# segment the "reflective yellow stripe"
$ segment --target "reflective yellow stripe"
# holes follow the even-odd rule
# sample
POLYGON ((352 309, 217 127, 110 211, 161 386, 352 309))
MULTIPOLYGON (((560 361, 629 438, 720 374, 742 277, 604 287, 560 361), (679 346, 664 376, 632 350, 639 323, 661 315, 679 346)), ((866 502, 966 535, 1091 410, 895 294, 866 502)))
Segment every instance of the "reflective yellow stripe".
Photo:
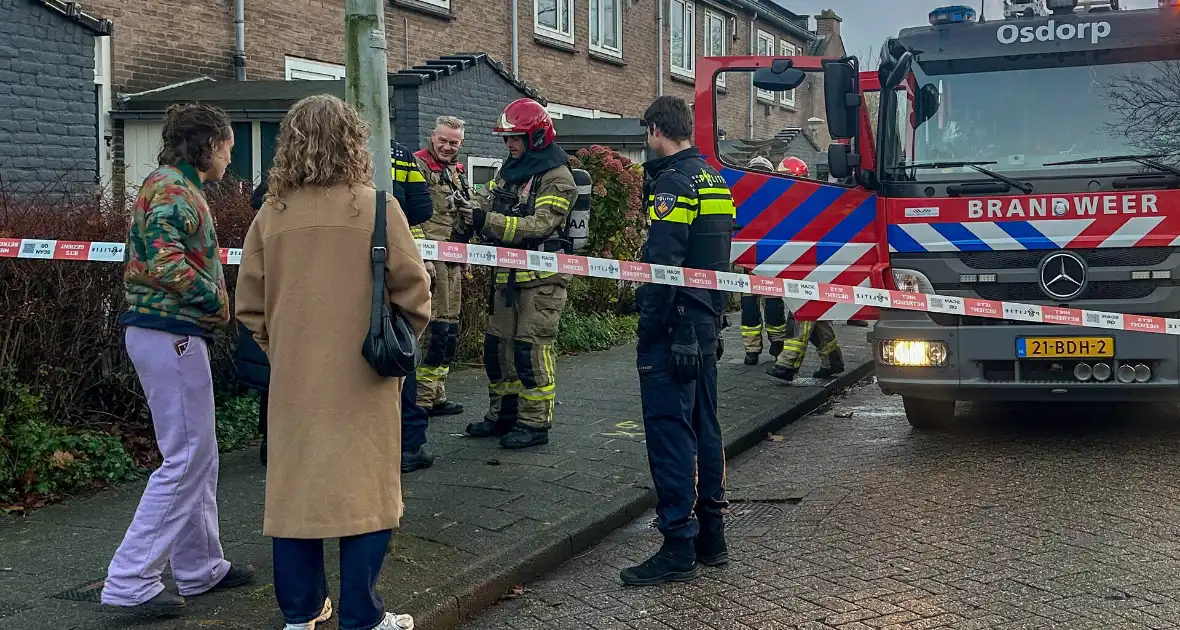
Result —
POLYGON ((425 239, 426 237, 423 229, 419 226, 411 226, 410 230, 413 237, 417 239, 425 239))
POLYGON ((392 178, 395 182, 406 183, 424 183, 425 179, 418 169, 416 163, 393 159, 391 162, 391 174, 392 178))
POLYGON ((689 209, 678 204, 666 215, 662 217, 657 214, 654 205, 649 205, 649 218, 653 221, 662 221, 672 223, 691 224, 697 214, 689 209))
POLYGON ((837 339, 833 339, 821 345, 818 351, 821 355, 825 355, 825 356, 830 354, 839 348, 837 339))
POLYGON ((520 397, 526 400, 537 401, 552 400, 555 396, 555 383, 550 384, 539 388, 522 390, 520 397))
POLYGON ((709 199, 704 199, 700 201, 700 215, 717 215, 736 216, 736 208, 731 200, 709 199))
POLYGON ((502 395, 511 395, 518 394, 522 387, 522 383, 518 380, 516 381, 509 381, 497 383, 493 382, 489 384, 489 389, 493 394, 502 395))
POLYGON ((766 329, 768 333, 785 333, 788 327, 784 324, 785 325, 775 325, 767 326, 766 329))
POLYGON ((741 326, 741 334, 744 336, 756 336, 760 335, 761 331, 761 326, 741 326))
POLYGON ((544 195, 537 198, 534 207, 538 207, 547 205, 564 210, 570 208, 570 202, 565 198, 555 195, 544 195))
POLYGON ((425 177, 416 168, 409 171, 408 172, 406 181, 409 183, 425 183, 425 177))
POLYGON ((506 217, 505 222, 503 241, 510 242, 514 239, 518 226, 518 217, 506 217))

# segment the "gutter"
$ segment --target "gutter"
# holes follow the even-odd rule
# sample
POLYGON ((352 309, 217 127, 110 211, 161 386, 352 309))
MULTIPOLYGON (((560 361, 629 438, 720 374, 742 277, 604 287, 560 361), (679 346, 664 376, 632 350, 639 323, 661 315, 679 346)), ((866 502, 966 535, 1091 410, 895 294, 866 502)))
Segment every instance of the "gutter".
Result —
MULTIPOLYGON (((751 71, 750 76, 748 111, 748 127, 747 138, 754 138, 754 118, 755 96, 755 88, 753 83, 754 73, 751 71)), ((750 20, 748 44, 748 54, 752 56, 756 55, 756 48, 755 25, 759 16, 758 12, 754 11, 751 16, 750 20)))
POLYGON ((233 64, 235 72, 235 80, 240 81, 246 81, 246 61, 245 38, 245 0, 235 0, 235 49, 233 57, 233 64))
POLYGON ((664 36, 665 8, 667 0, 657 0, 658 4, 657 19, 657 92, 657 97, 664 96, 664 36))
POLYGON ((757 17, 760 13, 763 19, 772 25, 781 29, 807 42, 814 42, 821 37, 794 22, 776 15, 771 7, 769 13, 766 4, 756 0, 728 0, 732 3, 752 13, 757 17))

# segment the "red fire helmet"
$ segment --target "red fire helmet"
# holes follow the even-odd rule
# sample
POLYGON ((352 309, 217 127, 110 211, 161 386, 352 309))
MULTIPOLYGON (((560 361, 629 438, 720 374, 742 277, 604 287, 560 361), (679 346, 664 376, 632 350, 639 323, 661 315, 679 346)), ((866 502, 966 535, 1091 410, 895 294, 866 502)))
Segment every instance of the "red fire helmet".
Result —
POLYGON ((779 165, 777 171, 798 177, 810 177, 810 172, 806 163, 798 157, 790 156, 783 159, 779 165))
POLYGON ((501 136, 518 135, 526 135, 529 150, 542 150, 554 142, 556 135, 551 117, 542 105, 530 98, 521 98, 509 104, 504 110, 499 120, 493 129, 494 133, 501 136))

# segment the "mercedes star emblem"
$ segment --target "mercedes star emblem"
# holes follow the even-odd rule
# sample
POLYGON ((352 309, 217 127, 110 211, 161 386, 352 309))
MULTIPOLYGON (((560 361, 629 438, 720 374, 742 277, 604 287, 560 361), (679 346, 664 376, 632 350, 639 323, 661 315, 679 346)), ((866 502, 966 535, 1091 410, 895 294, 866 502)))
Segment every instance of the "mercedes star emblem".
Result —
POLYGON ((1043 293, 1054 300, 1067 301, 1075 298, 1082 294, 1087 284, 1087 266, 1082 258, 1071 252, 1062 251, 1051 253, 1040 262, 1039 269, 1040 287, 1043 293))

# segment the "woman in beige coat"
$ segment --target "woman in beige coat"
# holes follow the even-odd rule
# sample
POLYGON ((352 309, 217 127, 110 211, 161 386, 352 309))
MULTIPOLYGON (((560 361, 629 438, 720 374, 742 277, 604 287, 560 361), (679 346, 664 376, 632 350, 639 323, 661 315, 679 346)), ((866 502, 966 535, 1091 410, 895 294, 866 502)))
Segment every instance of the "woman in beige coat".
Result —
MULTIPOLYGON (((271 368, 264 534, 273 538, 275 594, 289 630, 308 630, 331 615, 323 557, 323 538, 340 538, 341 566, 340 623, 341 630, 406 630, 414 627, 410 616, 388 614, 375 588, 387 547, 403 511, 400 483, 400 379, 381 379, 362 357, 361 348, 368 329, 372 288, 370 252, 376 200, 370 154, 367 149, 368 127, 353 108, 334 96, 312 96, 297 103, 282 122, 266 200, 248 231, 237 283, 236 314, 269 357, 271 368)), ((387 284, 390 303, 405 312, 418 335, 424 330, 430 313, 429 278, 397 201, 389 196, 387 284)))

